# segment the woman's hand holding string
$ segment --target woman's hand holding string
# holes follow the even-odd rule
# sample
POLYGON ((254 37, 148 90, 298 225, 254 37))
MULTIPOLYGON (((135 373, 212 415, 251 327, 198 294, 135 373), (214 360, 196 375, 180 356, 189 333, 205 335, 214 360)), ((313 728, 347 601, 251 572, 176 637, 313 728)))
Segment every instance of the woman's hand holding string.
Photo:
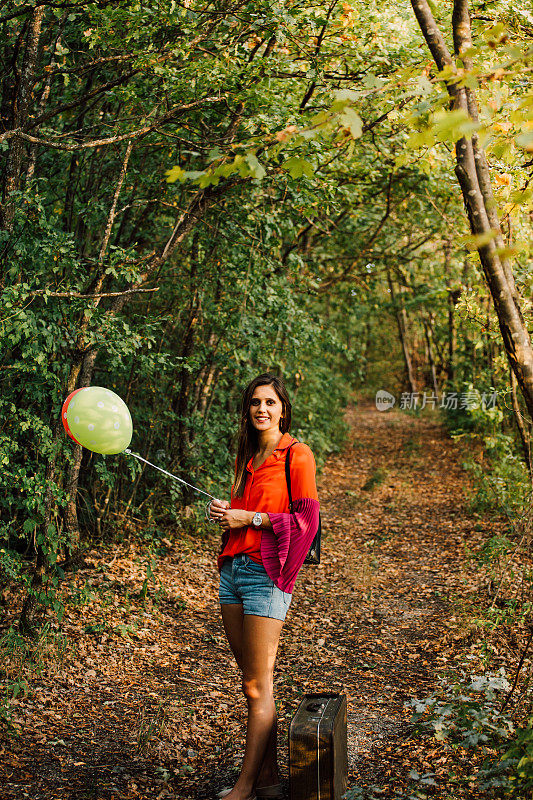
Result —
POLYGON ((235 529, 249 526, 251 523, 253 515, 251 512, 241 509, 237 509, 225 508, 222 512, 218 520, 218 524, 225 530, 235 529))
POLYGON ((210 513, 211 519, 221 526, 225 530, 240 528, 251 524, 251 517, 250 512, 240 509, 231 509, 228 501, 218 500, 211 501, 211 509, 210 513))
POLYGON ((227 500, 213 499, 210 504, 210 518, 216 522, 220 522, 224 510, 230 508, 230 504, 227 500))
POLYGON ((213 500, 211 504, 211 518, 221 526, 225 530, 240 528, 251 524, 251 519, 253 515, 248 511, 240 509, 231 509, 228 501, 218 500, 213 500))

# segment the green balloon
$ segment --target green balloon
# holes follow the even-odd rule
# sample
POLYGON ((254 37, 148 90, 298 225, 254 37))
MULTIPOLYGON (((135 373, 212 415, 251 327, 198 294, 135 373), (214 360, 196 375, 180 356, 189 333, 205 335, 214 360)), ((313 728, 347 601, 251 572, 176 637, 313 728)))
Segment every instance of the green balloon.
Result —
POLYGON ((67 420, 70 431, 79 444, 94 452, 105 454, 116 454, 125 450, 130 443, 133 431, 131 415, 126 405, 118 395, 111 391, 102 387, 92 386, 83 389, 76 394, 69 403, 67 410, 67 420))

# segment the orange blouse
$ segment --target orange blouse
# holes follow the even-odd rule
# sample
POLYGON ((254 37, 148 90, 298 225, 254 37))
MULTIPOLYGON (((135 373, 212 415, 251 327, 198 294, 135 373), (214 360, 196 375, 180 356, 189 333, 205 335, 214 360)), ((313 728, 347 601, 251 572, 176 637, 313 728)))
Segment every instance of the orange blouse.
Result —
MULTIPOLYGON (((288 448, 296 439, 287 432, 282 437, 277 447, 257 469, 253 468, 253 456, 245 467, 248 473, 242 498, 234 497, 234 483, 231 488, 231 500, 230 507, 264 513, 289 512, 289 500, 285 472, 285 462, 288 448)), ((312 452, 306 443, 298 443, 291 451, 291 490, 293 501, 303 497, 318 500, 315 477, 316 465, 312 452)), ((261 551, 262 530, 251 526, 231 530, 223 548, 218 557, 219 570, 224 559, 244 552, 254 561, 262 564, 261 551)))

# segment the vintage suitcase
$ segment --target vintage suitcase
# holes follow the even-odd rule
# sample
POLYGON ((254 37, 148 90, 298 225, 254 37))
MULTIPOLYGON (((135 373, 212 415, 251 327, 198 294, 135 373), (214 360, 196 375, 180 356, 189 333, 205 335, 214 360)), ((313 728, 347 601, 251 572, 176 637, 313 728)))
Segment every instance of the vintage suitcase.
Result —
POLYGON ((334 693, 305 694, 289 726, 289 784, 290 800, 340 800, 347 789, 347 708, 346 695, 334 693))

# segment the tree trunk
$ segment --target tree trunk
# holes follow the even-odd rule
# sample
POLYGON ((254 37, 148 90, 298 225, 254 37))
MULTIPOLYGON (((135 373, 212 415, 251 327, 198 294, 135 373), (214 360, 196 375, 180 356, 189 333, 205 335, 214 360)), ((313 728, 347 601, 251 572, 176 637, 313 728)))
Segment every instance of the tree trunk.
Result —
MULTIPOLYGON (((73 447, 74 453, 73 460, 69 468, 65 488, 69 496, 64 511, 64 530, 66 537, 66 545, 67 555, 64 567, 71 567, 78 563, 80 540, 77 513, 77 497, 79 477, 83 454, 83 448, 77 444, 73 447)), ((82 363, 77 388, 83 388, 90 385, 95 364, 97 351, 92 349, 85 356, 82 363)))
POLYGON ((435 362, 433 354, 433 349, 432 342, 433 338, 432 331, 432 321, 430 316, 430 319, 424 318, 423 322, 428 354, 428 360, 431 372, 433 391, 436 397, 439 393, 435 362))
POLYGON ((510 368, 510 377, 512 401, 514 416, 519 433, 524 461, 529 472, 531 480, 533 476, 531 453, 531 434, 524 423, 524 418, 521 412, 517 395, 517 383, 514 371, 510 368))
MULTIPOLYGON (((59 21, 56 35, 48 49, 49 55, 48 66, 43 68, 47 70, 45 81, 37 109, 37 116, 39 117, 43 114, 50 94, 53 72, 53 68, 56 64, 55 59, 56 48, 60 40, 69 12, 66 10, 59 21)), ((28 148, 28 165, 26 171, 26 181, 34 176, 37 159, 38 144, 30 144, 28 148)), ((33 128, 33 135, 38 137, 40 130, 40 124, 33 128)))
MULTIPOLYGON (((490 183, 490 176, 485 153, 474 133, 472 139, 462 138, 456 144, 456 173, 461 189, 472 234, 479 236, 494 233, 494 237, 487 243, 479 245, 478 251, 487 284, 491 293, 509 363, 515 374, 529 413, 533 418, 533 348, 521 309, 521 303, 508 259, 500 257, 496 250, 504 245, 490 183)), ((427 0, 411 0, 417 20, 439 70, 449 66, 455 73, 456 67, 441 33, 436 24, 427 0)), ((452 22, 455 54, 461 58, 467 71, 471 66, 471 61, 461 54, 471 45, 470 20, 467 0, 455 0, 452 22)), ((446 84, 453 109, 463 109, 473 120, 477 121, 477 105, 473 90, 459 86, 451 80, 446 84)))
MULTIPOLYGON (((34 620, 37 609, 41 606, 40 594, 43 590, 45 576, 49 566, 47 553, 40 543, 38 544, 36 561, 29 590, 22 607, 19 619, 19 631, 26 635, 35 636, 34 620)), ((58 450, 58 441, 64 427, 60 419, 56 422, 52 450, 53 454, 48 463, 45 475, 46 490, 44 508, 43 537, 48 538, 48 526, 51 522, 51 515, 53 500, 52 488, 55 476, 55 468, 58 450)))
POLYGON ((494 347, 491 335, 491 321, 490 312, 492 304, 490 295, 488 295, 486 299, 484 341, 484 348, 486 356, 486 367, 489 373, 491 385, 495 387, 494 360, 494 347))
POLYGON ((412 363, 407 341, 407 336, 406 332, 407 326, 407 319, 405 309, 397 300, 390 271, 387 267, 387 276, 392 302, 395 308, 395 314, 398 328, 398 332, 403 354, 408 387, 411 394, 416 394, 416 383, 412 366, 412 363))
POLYGON ((448 361, 446 369, 447 381, 449 385, 453 384, 455 373, 455 358, 457 343, 457 330, 455 316, 455 307, 460 299, 461 290, 448 290, 448 361))
POLYGON ((366 320, 364 324, 363 347, 361 353, 360 359, 361 367, 361 381, 366 381, 368 370, 368 364, 371 345, 371 326, 366 320))
POLYGON ((220 377, 222 373, 221 368, 217 368, 215 373, 211 387, 211 393, 205 406, 203 422, 204 428, 207 423, 209 415, 210 410, 215 397, 215 391, 220 377))
POLYGON ((207 406, 208 399, 211 393, 214 380, 219 368, 214 362, 214 357, 220 340, 220 336, 217 340, 215 333, 211 333, 207 343, 210 350, 210 354, 205 369, 205 373, 199 383, 198 392, 195 407, 200 414, 204 414, 207 406))
MULTIPOLYGON (((63 213, 63 221, 64 231, 71 232, 74 225, 74 204, 79 178, 79 169, 80 161, 83 157, 79 151, 73 151, 71 155, 63 213)), ((84 123, 88 100, 84 98, 81 104, 80 110, 76 118, 75 131, 81 131, 84 123)), ((91 70, 87 79, 84 95, 88 96, 91 90, 94 78, 94 70, 91 70)), ((74 132, 73 138, 78 141, 82 141, 82 134, 74 132)))
MULTIPOLYGON (((67 538, 67 563, 70 567, 75 560, 75 555, 78 551, 80 538, 77 515, 77 494, 83 451, 81 445, 76 445, 74 449, 74 458, 69 470, 66 485, 69 496, 64 512, 64 528, 67 538)), ((107 220, 98 256, 98 265, 96 277, 91 287, 92 292, 96 294, 101 292, 105 278, 104 261, 116 213, 116 209, 123 183, 127 173, 127 169, 132 150, 132 141, 129 140, 126 149, 107 220)), ((90 385, 98 350, 92 349, 83 354, 77 388, 82 388, 90 385)), ((82 323, 77 341, 77 351, 82 354, 85 350, 85 341, 87 325, 82 323)), ((91 303, 94 308, 98 306, 101 298, 97 298, 91 303)))
MULTIPOLYGON (((12 99, 11 129, 16 129, 22 127, 26 121, 30 102, 38 56, 39 42, 44 11, 44 5, 34 7, 28 31, 19 81, 12 99)), ((22 161, 25 144, 22 138, 15 136, 9 140, 9 148, 3 177, 2 198, 0 205, 0 229, 12 230, 13 224, 15 207, 9 196, 18 188, 21 173, 22 161)), ((16 72, 16 62, 12 67, 16 72)))
MULTIPOLYGON (((177 416, 176 435, 174 439, 176 452, 172 454, 172 468, 176 469, 187 465, 191 442, 191 431, 188 418, 190 395, 191 374, 187 361, 194 351, 195 330, 200 316, 201 302, 197 279, 199 252, 199 235, 196 230, 191 247, 191 263, 188 292, 190 297, 188 317, 185 328, 180 358, 184 361, 177 380, 178 393, 173 405, 173 410, 177 416)), ((182 486, 184 505, 189 505, 193 497, 192 490, 188 487, 182 486)))

